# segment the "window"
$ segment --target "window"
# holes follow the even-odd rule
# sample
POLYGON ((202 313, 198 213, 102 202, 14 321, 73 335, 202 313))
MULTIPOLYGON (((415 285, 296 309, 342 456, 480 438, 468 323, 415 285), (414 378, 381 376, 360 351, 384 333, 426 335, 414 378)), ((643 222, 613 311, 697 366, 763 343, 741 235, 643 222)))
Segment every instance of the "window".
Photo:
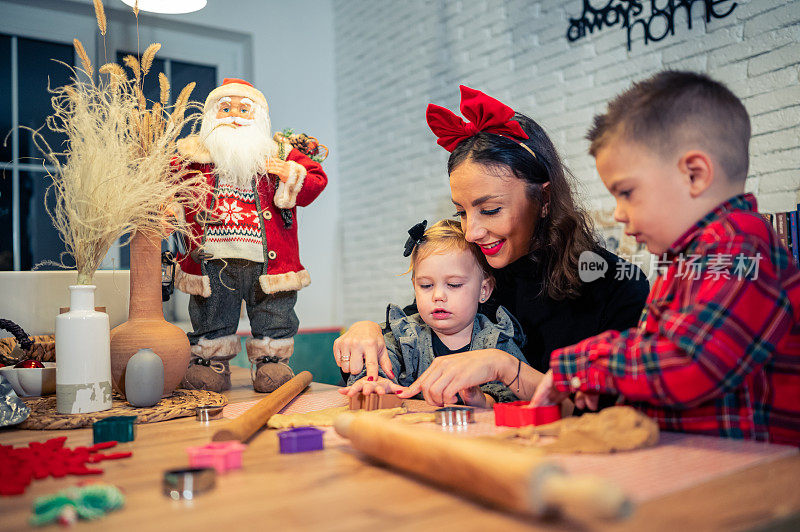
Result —
MULTIPOLYGON (((55 152, 63 148, 64 137, 49 131, 45 125, 46 117, 51 113, 49 88, 68 84, 72 72, 56 60, 71 66, 75 64, 72 46, 61 43, 0 34, 0 132, 6 144, 0 150, 0 169, 2 173, 0 184, 0 270, 28 270, 45 261, 59 262, 65 247, 44 209, 45 194, 50 180, 40 152, 36 149, 31 132, 25 128, 37 129, 55 152)), ((55 267, 45 263, 40 267, 50 269, 55 267)))
MULTIPOLYGON (((190 80, 197 83, 191 99, 202 101, 223 77, 252 77, 252 38, 245 34, 170 19, 168 24, 153 18, 151 23, 137 25, 128 8, 106 5, 108 32, 104 42, 98 38, 96 19, 90 2, 25 2, 0 0, 0 114, 0 270, 27 270, 46 260, 59 261, 64 246, 44 209, 44 194, 50 182, 40 156, 32 145, 30 133, 15 126, 41 127, 50 113, 50 97, 46 90, 48 78, 52 87, 68 83, 70 70, 50 59, 58 59, 69 65, 78 65, 71 40, 79 37, 95 67, 126 54, 122 51, 137 49, 137 45, 160 41, 163 46, 147 79, 145 93, 155 100, 158 95, 157 73, 162 70, 170 79, 172 100, 190 80)), ((127 249, 112 247, 101 268, 127 268, 129 264, 127 249)), ((47 141, 55 150, 64 140, 42 129, 47 141)))

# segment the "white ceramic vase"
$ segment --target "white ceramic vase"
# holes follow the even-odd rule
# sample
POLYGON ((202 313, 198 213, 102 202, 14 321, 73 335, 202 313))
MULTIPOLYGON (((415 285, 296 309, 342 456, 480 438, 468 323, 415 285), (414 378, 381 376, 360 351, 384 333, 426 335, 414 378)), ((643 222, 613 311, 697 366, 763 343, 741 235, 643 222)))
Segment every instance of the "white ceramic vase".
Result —
POLYGON ((66 414, 95 412, 109 409, 112 405, 109 317, 106 313, 95 311, 94 299, 95 285, 74 285, 69 287, 70 293, 70 311, 57 316, 55 330, 56 354, 56 382, 57 412, 66 414))

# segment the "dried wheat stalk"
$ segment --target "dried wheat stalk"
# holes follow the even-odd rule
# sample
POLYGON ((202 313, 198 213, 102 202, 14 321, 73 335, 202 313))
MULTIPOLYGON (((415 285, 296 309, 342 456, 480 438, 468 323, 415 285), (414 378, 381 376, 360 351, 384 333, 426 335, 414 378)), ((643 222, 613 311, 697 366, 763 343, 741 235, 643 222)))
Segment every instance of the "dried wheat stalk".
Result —
POLYGON ((190 82, 180 92, 176 100, 173 111, 170 117, 170 122, 182 120, 185 114, 189 100, 189 98, 196 85, 196 82, 190 82))
POLYGON ((164 73, 159 73, 160 98, 160 102, 162 105, 162 107, 166 107, 169 103, 170 89, 170 85, 168 79, 164 73))
POLYGON ((136 82, 136 85, 140 85, 142 77, 142 75, 139 61, 135 56, 131 55, 126 55, 123 59, 124 64, 129 67, 133 71, 136 82))
POLYGON ((94 7, 97 20, 98 27, 100 31, 102 36, 106 36, 107 26, 107 21, 103 5, 101 0, 94 0, 94 7))
POLYGON ((90 78, 93 74, 93 69, 92 64, 85 49, 80 40, 79 41, 76 37, 73 41, 75 49, 82 63, 83 69, 90 78))
POLYGON ((151 43, 142 55, 141 63, 142 75, 143 76, 147 75, 152 65, 155 55, 161 48, 161 43, 151 43))

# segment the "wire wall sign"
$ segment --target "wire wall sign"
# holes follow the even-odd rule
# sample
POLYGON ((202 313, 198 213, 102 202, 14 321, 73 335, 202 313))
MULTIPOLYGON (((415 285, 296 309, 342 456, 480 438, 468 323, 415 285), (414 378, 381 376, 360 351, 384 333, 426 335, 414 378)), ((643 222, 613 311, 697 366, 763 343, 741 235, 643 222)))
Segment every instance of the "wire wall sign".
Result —
POLYGON ((631 50, 632 41, 642 36, 644 45, 662 40, 668 36, 674 36, 676 28, 685 22, 687 29, 692 29, 692 16, 702 13, 707 24, 713 19, 722 19, 732 14, 739 3, 729 0, 608 0, 603 7, 595 7, 590 0, 583 0, 583 12, 579 18, 570 17, 566 37, 570 42, 574 42, 604 28, 618 26, 625 29, 627 33, 627 49, 631 50))

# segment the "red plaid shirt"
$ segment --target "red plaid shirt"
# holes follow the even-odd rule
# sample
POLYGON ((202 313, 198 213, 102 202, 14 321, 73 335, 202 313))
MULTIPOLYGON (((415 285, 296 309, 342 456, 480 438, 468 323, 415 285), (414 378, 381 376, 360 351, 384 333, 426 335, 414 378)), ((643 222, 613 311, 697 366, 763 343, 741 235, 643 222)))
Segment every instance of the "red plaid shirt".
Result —
POLYGON ((662 429, 800 445, 800 272, 772 229, 757 212, 756 199, 750 194, 737 196, 717 207, 673 244, 662 263, 667 269, 658 277, 650 293, 639 327, 622 332, 608 331, 552 353, 551 362, 555 388, 560 391, 594 391, 621 395, 622 400, 657 420, 662 429))

